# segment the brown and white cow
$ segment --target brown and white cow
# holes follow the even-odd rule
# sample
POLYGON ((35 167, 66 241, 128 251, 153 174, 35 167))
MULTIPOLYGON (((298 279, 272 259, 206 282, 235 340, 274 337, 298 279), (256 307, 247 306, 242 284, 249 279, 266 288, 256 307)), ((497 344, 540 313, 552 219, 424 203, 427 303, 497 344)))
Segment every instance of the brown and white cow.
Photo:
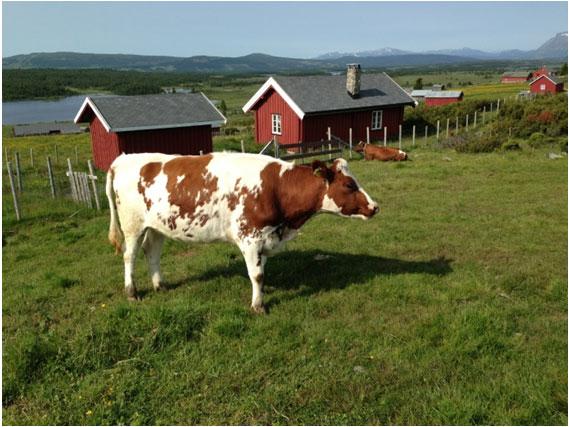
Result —
POLYGON ((338 159, 330 166, 318 161, 308 165, 295 165, 263 155, 228 153, 216 153, 200 156, 179 156, 152 153, 121 155, 113 162, 107 175, 106 191, 110 208, 110 222, 109 239, 119 252, 124 246, 125 290, 129 299, 138 299, 133 277, 136 254, 141 244, 146 255, 154 289, 161 290, 160 258, 164 237, 187 242, 208 242, 217 240, 235 243, 243 253, 252 285, 252 309, 257 312, 264 312, 263 295, 264 267, 267 257, 274 253, 287 241, 293 238, 304 223, 317 213, 331 213, 346 217, 369 219, 378 211, 378 206, 362 188, 351 174, 345 159, 338 159))
POLYGON ((363 152, 365 160, 395 161, 400 161, 407 160, 408 158, 407 154, 401 150, 389 147, 383 147, 374 145, 361 141, 354 147, 354 151, 363 152))

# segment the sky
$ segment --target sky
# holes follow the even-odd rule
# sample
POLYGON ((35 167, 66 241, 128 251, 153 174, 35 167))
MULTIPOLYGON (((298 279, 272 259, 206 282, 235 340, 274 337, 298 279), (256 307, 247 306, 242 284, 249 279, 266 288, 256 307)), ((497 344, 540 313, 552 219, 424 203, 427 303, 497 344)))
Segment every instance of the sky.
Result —
POLYGON ((65 2, 12 2, 2 1, 2 57, 38 52, 68 51, 90 53, 112 53, 177 56, 186 57, 195 55, 240 56, 252 53, 264 53, 277 56, 309 58, 332 51, 350 52, 388 47, 419 52, 430 50, 468 47, 488 51, 512 49, 530 50, 538 47, 558 32, 567 31, 568 2, 65 2))

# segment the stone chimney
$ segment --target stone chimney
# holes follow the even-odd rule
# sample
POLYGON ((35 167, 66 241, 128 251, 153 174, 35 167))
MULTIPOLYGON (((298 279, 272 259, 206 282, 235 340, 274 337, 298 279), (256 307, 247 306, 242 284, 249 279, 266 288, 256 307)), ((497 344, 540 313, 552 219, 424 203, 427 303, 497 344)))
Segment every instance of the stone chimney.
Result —
POLYGON ((347 67, 346 84, 346 88, 349 95, 353 98, 357 98, 359 95, 360 89, 361 69, 360 64, 348 64, 347 67))

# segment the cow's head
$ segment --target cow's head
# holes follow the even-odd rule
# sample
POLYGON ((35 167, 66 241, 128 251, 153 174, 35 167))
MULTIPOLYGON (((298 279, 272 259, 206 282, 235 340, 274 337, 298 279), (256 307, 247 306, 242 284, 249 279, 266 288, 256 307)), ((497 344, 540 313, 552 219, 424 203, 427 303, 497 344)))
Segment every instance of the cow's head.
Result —
POLYGON ((360 141, 358 144, 353 147, 353 150, 357 152, 363 152, 366 144, 364 141, 360 141))
POLYGON ((336 159, 330 168, 322 162, 316 161, 311 164, 315 175, 319 176, 327 181, 327 187, 322 200, 322 211, 336 214, 347 217, 351 217, 365 219, 369 219, 379 211, 378 204, 372 200, 370 196, 363 190, 348 169, 347 161, 343 159, 336 159))

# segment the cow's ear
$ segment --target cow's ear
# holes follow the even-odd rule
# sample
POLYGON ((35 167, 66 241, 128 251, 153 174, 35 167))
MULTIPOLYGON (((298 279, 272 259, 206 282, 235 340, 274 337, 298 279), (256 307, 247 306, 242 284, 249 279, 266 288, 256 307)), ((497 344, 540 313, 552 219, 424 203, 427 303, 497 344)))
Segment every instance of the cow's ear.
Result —
POLYGON ((323 178, 329 182, 333 181, 333 177, 334 173, 333 172, 330 168, 329 169, 325 163, 319 160, 314 160, 311 165, 313 172, 314 175, 323 178))

